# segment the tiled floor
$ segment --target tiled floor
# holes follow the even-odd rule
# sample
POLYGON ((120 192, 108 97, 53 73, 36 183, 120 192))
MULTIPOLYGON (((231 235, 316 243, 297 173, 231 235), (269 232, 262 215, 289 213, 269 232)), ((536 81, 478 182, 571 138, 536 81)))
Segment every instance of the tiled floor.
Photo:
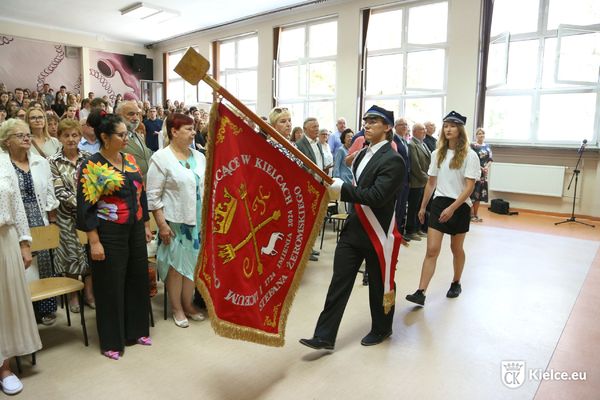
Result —
POLYGON ((87 314, 90 348, 84 348, 78 326, 67 328, 63 314, 54 327, 40 327, 44 348, 38 355, 38 366, 32 367, 24 361, 24 390, 18 399, 155 399, 192 398, 212 400, 249 399, 406 399, 599 399, 600 329, 597 314, 600 304, 600 231, 571 223, 555 227, 553 223, 562 219, 537 215, 501 216, 482 213, 484 223, 473 225, 466 241, 467 263, 463 280, 463 295, 450 301, 445 295, 451 276, 451 256, 447 238, 423 309, 415 308, 402 298, 417 286, 426 242, 421 241, 402 248, 396 278, 398 292, 393 337, 380 345, 368 348, 358 344, 370 327, 367 290, 358 278, 343 320, 334 352, 311 351, 297 342, 299 338, 311 336, 330 280, 335 237, 328 227, 320 261, 308 265, 289 317, 284 348, 273 348, 221 338, 214 334, 208 322, 194 323, 187 329, 176 328, 171 320, 162 321, 162 291, 153 301, 157 325, 151 330, 155 344, 150 348, 131 346, 120 361, 108 360, 99 354, 93 311, 87 314), (528 368, 587 372, 586 382, 542 382, 527 379, 520 388, 510 389, 501 384, 501 363, 506 360, 524 360, 528 368))

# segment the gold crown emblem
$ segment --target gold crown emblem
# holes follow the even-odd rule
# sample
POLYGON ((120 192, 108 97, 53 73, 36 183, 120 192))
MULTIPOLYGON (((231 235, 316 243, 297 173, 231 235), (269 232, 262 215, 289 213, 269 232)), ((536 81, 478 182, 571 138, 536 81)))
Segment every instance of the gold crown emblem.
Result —
POLYGON ((215 211, 213 232, 216 233, 226 234, 229 230, 237 207, 237 199, 230 195, 230 194, 226 188, 224 191, 224 198, 230 200, 223 202, 217 204, 215 211))

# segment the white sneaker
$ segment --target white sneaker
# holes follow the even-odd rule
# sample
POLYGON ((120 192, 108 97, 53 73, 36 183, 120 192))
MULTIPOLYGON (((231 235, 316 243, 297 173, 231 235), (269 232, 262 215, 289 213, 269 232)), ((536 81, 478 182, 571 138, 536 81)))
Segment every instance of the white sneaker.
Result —
POLYGON ((0 381, 0 385, 2 386, 2 390, 5 394, 9 395, 13 395, 18 393, 23 390, 23 384, 17 376, 13 374, 6 377, 0 381))

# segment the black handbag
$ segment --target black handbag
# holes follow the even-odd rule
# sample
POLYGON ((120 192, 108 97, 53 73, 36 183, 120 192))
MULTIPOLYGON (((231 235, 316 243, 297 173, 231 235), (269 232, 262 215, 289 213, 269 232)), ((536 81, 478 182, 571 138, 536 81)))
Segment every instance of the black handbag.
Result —
POLYGON ((505 215, 509 215, 510 213, 509 208, 510 210, 510 203, 501 199, 492 199, 491 201, 491 205, 489 208, 490 211, 499 214, 505 215))

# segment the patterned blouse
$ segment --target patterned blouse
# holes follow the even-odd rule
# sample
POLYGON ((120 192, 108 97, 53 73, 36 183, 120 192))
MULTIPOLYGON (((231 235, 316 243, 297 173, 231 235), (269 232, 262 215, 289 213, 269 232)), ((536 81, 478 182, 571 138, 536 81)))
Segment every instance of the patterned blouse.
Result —
POLYGON ((122 152, 123 164, 121 170, 116 169, 99 152, 89 157, 82 165, 78 174, 79 178, 77 186, 77 228, 87 232, 97 228, 100 219, 119 224, 132 224, 140 220, 149 221, 147 200, 141 172, 133 156, 122 152))

